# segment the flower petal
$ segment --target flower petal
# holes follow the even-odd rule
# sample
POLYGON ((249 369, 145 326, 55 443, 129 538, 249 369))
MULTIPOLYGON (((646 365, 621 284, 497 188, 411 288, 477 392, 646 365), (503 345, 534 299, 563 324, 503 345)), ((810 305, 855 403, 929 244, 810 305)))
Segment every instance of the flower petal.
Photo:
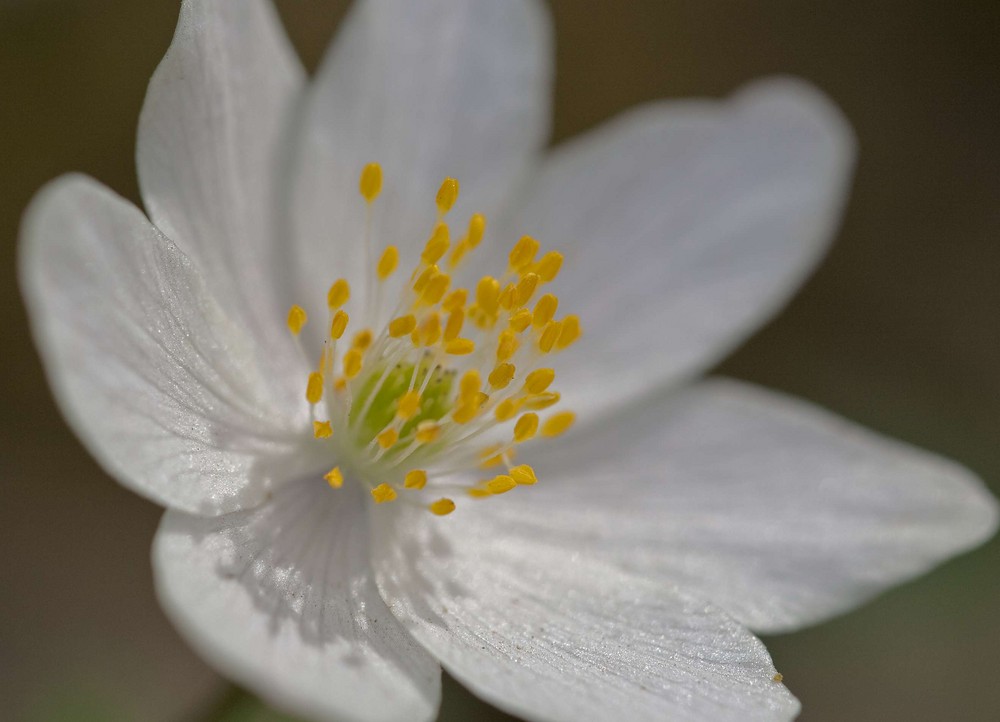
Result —
POLYGON ((544 143, 548 133, 552 57, 548 18, 542 4, 525 0, 424 0, 361 0, 354 7, 320 69, 304 111, 297 165, 289 174, 298 269, 311 299, 320 299, 333 278, 346 276, 361 292, 366 276, 364 247, 366 208, 358 190, 359 173, 367 163, 380 162, 385 172, 384 188, 373 207, 374 242, 378 248, 391 244, 400 246, 402 267, 406 270, 430 234, 436 219, 435 194, 445 176, 458 178, 462 191, 452 213, 454 238, 462 233, 472 211, 492 215, 544 143))
POLYGON ((27 212, 22 229, 20 278, 33 323, 33 330, 56 397, 71 425, 105 469, 128 487, 160 503, 200 513, 219 513, 259 502, 271 487, 297 473, 310 455, 297 452, 289 434, 308 424, 301 392, 293 399, 275 396, 269 378, 256 363, 261 355, 239 325, 232 323, 210 294, 194 264, 148 222, 138 209, 88 177, 66 175, 41 190, 27 212), (295 401, 303 407, 297 416, 288 406, 295 401))
POLYGON ((512 537, 488 515, 480 513, 483 505, 464 505, 444 520, 414 508, 376 509, 375 559, 379 585, 392 610, 450 673, 479 696, 509 712, 535 720, 788 720, 798 711, 798 703, 782 685, 773 681, 774 669, 763 645, 742 627, 713 608, 681 595, 668 585, 654 585, 590 558, 586 550, 539 546, 525 537, 512 537))
POLYGON ((854 157, 851 133, 840 113, 819 92, 796 80, 772 80, 751 85, 724 102, 688 101, 653 104, 633 111, 556 150, 531 186, 509 235, 528 233, 566 254, 564 269, 557 281, 561 311, 580 314, 584 335, 560 364, 560 387, 568 404, 592 415, 710 366, 778 309, 816 263, 835 230, 854 157))
POLYGON ((257 342, 275 349, 269 360, 277 384, 290 376, 279 371, 286 366, 283 321, 287 310, 275 297, 277 274, 291 265, 277 256, 281 251, 276 225, 278 158, 288 126, 290 112, 300 97, 305 75, 269 0, 186 0, 182 5, 174 40, 151 80, 140 119, 137 143, 137 168, 143 199, 151 220, 212 280, 214 293, 233 318, 246 325, 257 342))
POLYGON ((367 521, 360 489, 354 484, 333 492, 319 479, 289 485, 276 494, 272 502, 252 511, 213 518, 196 517, 170 511, 164 517, 154 543, 153 557, 158 593, 165 610, 193 647, 223 672, 283 710, 313 718, 363 721, 432 720, 440 701, 440 671, 436 662, 407 635, 380 598, 368 568, 367 521))
POLYGON ((669 404, 654 403, 546 451, 539 448, 532 461, 540 482, 527 493, 509 494, 505 504, 483 506, 512 537, 592 554, 635 573, 675 583, 713 602, 759 633, 789 631, 845 611, 880 592, 986 540, 997 529, 997 503, 971 473, 953 463, 869 432, 808 404, 734 381, 711 380, 676 395, 669 404))

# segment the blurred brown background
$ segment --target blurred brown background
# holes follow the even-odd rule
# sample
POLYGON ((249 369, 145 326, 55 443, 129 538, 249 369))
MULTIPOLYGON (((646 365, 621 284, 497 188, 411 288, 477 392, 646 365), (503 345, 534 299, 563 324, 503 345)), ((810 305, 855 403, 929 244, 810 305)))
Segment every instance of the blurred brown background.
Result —
MULTIPOLYGON (((843 231, 828 260, 786 311, 722 366, 721 371, 802 395, 876 429, 955 458, 970 467, 1000 493, 1000 158, 1000 5, 993 0, 946 3, 816 0, 583 2, 554 1, 558 51, 555 128, 557 140, 590 127, 631 104, 664 96, 721 95, 761 73, 787 72, 810 78, 840 104, 860 136, 860 164, 843 231)), ((59 173, 81 169, 138 201, 133 161, 134 129, 148 79, 170 41, 178 3, 165 0, 0 0, 0 301, 3 367, 0 376, 0 565, 0 718, 29 720, 279 720, 260 704, 226 695, 227 685, 189 652, 162 616, 152 594, 148 550, 160 510, 120 488, 101 473, 64 425, 53 404, 27 333, 13 268, 19 216, 35 189, 59 173)), ((849 615, 803 633, 766 640, 778 667, 804 704, 803 720, 997 720, 1000 716, 1000 540, 849 615)), ((279 3, 291 35, 312 69, 343 12, 345 2, 288 0, 279 3)), ((505 719, 449 683, 442 719, 505 719)))

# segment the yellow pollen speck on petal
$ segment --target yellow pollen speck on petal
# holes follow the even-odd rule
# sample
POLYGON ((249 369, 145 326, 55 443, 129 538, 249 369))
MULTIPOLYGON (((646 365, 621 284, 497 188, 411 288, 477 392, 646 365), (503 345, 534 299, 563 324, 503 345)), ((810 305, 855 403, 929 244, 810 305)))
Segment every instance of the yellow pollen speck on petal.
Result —
POLYGON ((466 239, 469 246, 474 249, 479 245, 483 238, 486 226, 486 219, 482 214, 476 213, 471 216, 467 232, 466 239))
POLYGON ((442 498, 429 505, 428 509, 434 514, 440 516, 445 516, 453 512, 456 507, 453 500, 446 498, 442 498))
POLYGON ((421 260, 428 265, 436 264, 447 252, 450 245, 450 236, 447 224, 438 222, 421 255, 421 260))
POLYGON ((449 177, 442 182, 436 196, 436 203, 439 213, 445 214, 451 209, 458 197, 459 193, 459 184, 456 179, 449 177))
POLYGON ((555 345, 561 350, 566 348, 578 339, 581 334, 579 319, 577 315, 569 315, 562 320, 560 333, 555 345))
POLYGON ((521 407, 530 410, 541 410, 549 408, 559 402, 561 395, 557 392, 544 392, 529 397, 524 400, 521 407))
POLYGON ((328 472, 323 477, 331 487, 337 489, 342 487, 344 479, 343 475, 339 467, 335 467, 328 472))
POLYGON ((489 375, 488 380, 491 387, 495 390, 499 390, 504 388, 509 385, 514 376, 516 369, 514 365, 506 362, 497 365, 489 375))
POLYGON ((426 420, 421 422, 417 426, 415 436, 417 442, 423 444, 431 443, 435 441, 440 437, 441 429, 439 424, 434 421, 426 420))
POLYGON ((445 352, 451 355, 467 355, 472 353, 475 349, 475 343, 471 339, 463 338, 457 338, 445 343, 445 352))
POLYGON ((539 281, 539 275, 529 272, 523 276, 517 285, 516 294, 516 305, 522 306, 528 303, 537 288, 539 281))
POLYGON ((542 426, 540 432, 542 436, 549 437, 557 436, 563 433, 571 427, 575 420, 575 414, 571 411, 563 411, 555 414, 548 418, 542 426))
POLYGON ((352 347, 361 351, 364 351, 369 348, 373 340, 373 332, 369 329, 362 329, 356 333, 352 341, 352 347))
POLYGON ((390 277, 397 268, 399 260, 399 254, 398 249, 394 246, 388 246, 383 252, 377 264, 376 268, 379 279, 383 281, 390 277))
POLYGON ((426 471, 417 469, 413 469, 406 473, 404 479, 404 487, 408 489, 423 489, 427 482, 428 477, 426 471))
POLYGON ((333 433, 332 425, 330 421, 313 421, 314 437, 318 439, 323 439, 331 437, 333 433))
POLYGON ((323 374, 316 372, 309 373, 306 392, 306 399, 311 404, 317 404, 322 398, 324 383, 323 374))
POLYGON ((453 291, 446 296, 443 300, 441 306, 444 311, 453 312, 457 310, 463 309, 467 301, 468 291, 464 287, 453 291))
POLYGON ((380 192, 382 187, 382 167, 377 163, 369 163, 362 170, 359 181, 359 191, 363 198, 369 203, 373 202, 380 192))
POLYGON ((486 486, 491 493, 499 495, 507 492, 515 488, 517 484, 511 476, 507 475, 499 475, 487 482, 486 486))
POLYGON ((462 308, 458 308, 451 311, 449 315, 448 320, 445 326, 443 337, 446 342, 454 341, 460 334, 464 324, 465 317, 465 313, 462 308))
POLYGON ((342 310, 338 310, 334 315, 331 321, 330 332, 330 339, 337 340, 341 338, 346 330, 349 322, 349 317, 347 313, 342 310))
POLYGON ((556 251, 550 251, 544 255, 535 268, 535 272, 539 275, 540 279, 544 284, 553 281, 558 274, 564 259, 563 255, 556 251))
POLYGON ((535 328, 543 328, 547 323, 553 319, 558 307, 558 298, 552 294, 544 294, 536 303, 532 319, 532 323, 535 328))
POLYGON ((526 464, 511 467, 509 474, 518 485, 532 485, 537 483, 537 478, 532 467, 526 464))
POLYGON ((379 446, 383 449, 388 449, 395 445, 399 438, 399 434, 397 430, 393 428, 389 428, 377 435, 376 440, 379 446))
POLYGON ((773 682, 778 683, 782 683, 784 678, 782 673, 778 672, 773 675, 772 680, 773 682))
POLYGON ((538 340, 538 349, 544 353, 551 352, 562 331, 562 326, 561 322, 555 321, 550 321, 545 327, 541 335, 538 340))
POLYGON ((371 490, 371 494, 375 502, 379 504, 394 501, 397 497, 397 493, 392 487, 385 483, 383 483, 371 490))
POLYGON ((362 368, 362 354, 360 350, 355 347, 345 353, 343 360, 343 368, 344 374, 348 379, 352 379, 358 375, 362 368))
POLYGON ((409 334, 415 329, 417 324, 414 314, 409 314, 393 319, 388 325, 388 331, 390 336, 394 338, 400 338, 409 334))
POLYGON ((530 412, 522 415, 515 424, 514 433, 514 438, 515 442, 520 443, 529 440, 535 436, 539 426, 539 418, 537 414, 530 412))
POLYGON ((509 261, 510 269, 514 271, 520 271, 532 263, 540 245, 535 239, 529 236, 523 236, 514 246, 509 255, 509 261))
POLYGON ((533 371, 528 374, 525 381, 524 388, 527 392, 534 394, 539 394, 545 391, 555 379, 555 373, 554 369, 548 368, 541 368, 533 371))
POLYGON ((513 418, 518 412, 520 408, 519 402, 513 399, 506 399, 496 406, 494 414, 497 421, 504 422, 513 418))
POLYGON ((337 279, 331 286, 328 292, 327 299, 328 306, 331 310, 340 308, 350 299, 350 287, 348 283, 345 279, 337 279))
POLYGON ((301 306, 296 305, 292 305, 288 312, 287 321, 287 325, 290 331, 294 336, 298 336, 304 326, 307 322, 307 314, 301 306))
POLYGON ((397 417, 404 420, 408 420, 417 414, 420 408, 420 395, 418 391, 414 390, 410 390, 401 397, 398 402, 397 413, 397 417))

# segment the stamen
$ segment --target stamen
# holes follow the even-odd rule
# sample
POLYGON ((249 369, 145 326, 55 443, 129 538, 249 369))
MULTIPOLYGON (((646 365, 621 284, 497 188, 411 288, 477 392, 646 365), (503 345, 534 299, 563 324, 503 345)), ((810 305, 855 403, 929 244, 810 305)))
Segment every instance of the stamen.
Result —
POLYGON ((516 423, 514 430, 514 442, 521 443, 534 437, 538 429, 539 423, 539 419, 537 414, 530 412, 522 415, 516 423))
POLYGON ((287 320, 287 325, 290 331, 294 336, 298 336, 302 329, 307 324, 307 315, 304 309, 297 305, 292 305, 288 313, 287 320))
POLYGON ((328 292, 327 299, 328 307, 332 310, 338 309, 344 305, 350 298, 350 287, 348 283, 345 279, 337 279, 331 286, 328 292))
POLYGON ((309 374, 306 393, 306 400, 312 405, 317 404, 322 398, 324 383, 323 375, 317 372, 313 372, 309 374))
POLYGON ((371 490, 371 494, 375 502, 378 504, 394 501, 397 497, 397 492, 392 487, 385 483, 381 483, 376 487, 371 490))
POLYGON ((427 472, 423 470, 413 469, 406 473, 404 480, 404 487, 408 489, 422 489, 426 486, 427 480, 427 472))
POLYGON ((540 432, 542 436, 549 437, 557 436, 563 433, 571 427, 575 420, 575 414, 570 411, 559 412, 548 418, 541 428, 540 432))
POLYGON ((377 163, 369 163, 364 168, 361 174, 359 182, 359 187, 360 193, 367 203, 372 203, 379 194, 382 187, 382 171, 381 166, 377 163))
POLYGON ((313 424, 314 434, 314 438, 319 439, 325 439, 331 437, 333 433, 332 425, 330 421, 314 421, 313 424))
POLYGON ((439 213, 443 215, 449 211, 457 199, 459 194, 459 184, 457 180, 449 177, 444 180, 441 185, 436 196, 436 202, 439 213))
POLYGON ((455 510, 455 503, 450 499, 446 498, 442 498, 429 505, 429 510, 436 515, 443 516, 450 514, 455 510))
POLYGON ((384 281, 390 277, 395 271, 398 265, 399 259, 399 254, 398 249, 394 246, 388 246, 383 252, 377 264, 377 274, 380 280, 384 281))
POLYGON ((343 475, 339 467, 334 467, 323 477, 331 487, 337 489, 342 487, 344 479, 343 475))

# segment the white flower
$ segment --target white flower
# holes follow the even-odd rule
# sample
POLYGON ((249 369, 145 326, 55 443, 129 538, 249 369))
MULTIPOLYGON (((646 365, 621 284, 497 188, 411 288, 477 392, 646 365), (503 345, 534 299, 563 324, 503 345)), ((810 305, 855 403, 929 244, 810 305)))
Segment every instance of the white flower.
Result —
MULTIPOLYGON (((996 503, 967 471, 947 461, 863 431, 805 404, 730 380, 686 382, 726 353, 784 301, 822 253, 843 202, 852 160, 852 135, 835 109, 815 91, 790 79, 754 84, 727 100, 662 103, 639 109, 545 155, 552 60, 547 17, 532 2, 371 0, 357 4, 313 83, 308 83, 266 0, 188 0, 173 43, 151 83, 140 123, 137 168, 148 217, 91 179, 71 175, 51 183, 31 205, 23 229, 22 282, 51 383, 70 423, 110 474, 167 508, 152 557, 163 606, 194 647, 221 669, 277 706, 318 719, 432 719, 440 699, 440 664, 481 697, 515 714, 545 720, 782 720, 799 709, 752 633, 789 630, 827 618, 984 540, 997 527, 996 503), (444 354, 432 328, 416 342, 436 349, 431 361, 460 370, 393 421, 402 390, 375 395, 371 386, 385 375, 423 385, 419 349, 381 334, 400 293, 436 221, 434 196, 446 176, 462 182, 448 222, 482 211, 489 220, 486 237, 455 272, 505 274, 509 245, 526 232, 565 254, 564 268, 552 283, 561 314, 577 314, 584 333, 564 354, 537 351, 545 325, 523 330, 511 387, 487 378, 507 315, 482 301, 465 322, 476 353, 444 354), (577 412, 577 426, 564 437, 526 446, 512 479, 528 483, 496 498, 471 499, 485 443, 509 443, 512 423, 492 423, 499 400, 552 358, 562 407, 577 412), (350 284, 349 329, 335 353, 322 306, 332 281, 350 284), (389 244, 398 247, 401 270, 381 282, 374 265, 389 244), (377 338, 343 365, 353 331, 368 326, 377 338), (293 303, 312 315, 295 340, 284 324, 293 303), (443 517, 426 509, 445 495, 458 509, 443 517), (464 402, 468 424, 453 420, 464 402)), ((551 403, 547 371, 514 410, 551 403)), ((510 279, 559 271, 556 255, 547 270, 520 261, 510 279)), ((442 215, 458 189, 444 186, 442 215)), ((534 435, 531 418, 517 435, 534 435)))

